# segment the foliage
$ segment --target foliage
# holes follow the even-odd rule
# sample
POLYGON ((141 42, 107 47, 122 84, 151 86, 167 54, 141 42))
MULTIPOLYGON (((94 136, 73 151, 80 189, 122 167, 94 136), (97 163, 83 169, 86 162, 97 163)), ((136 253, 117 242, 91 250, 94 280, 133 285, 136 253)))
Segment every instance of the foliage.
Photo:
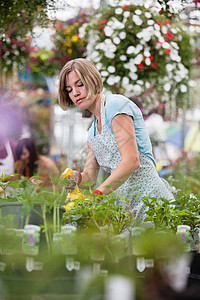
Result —
POLYGON ((152 221, 156 228, 164 229, 166 228, 170 229, 172 232, 176 232, 177 228, 177 225, 189 225, 191 228, 191 233, 194 238, 197 229, 200 227, 200 176, 198 171, 188 174, 185 173, 183 169, 178 166, 175 174, 173 177, 169 177, 168 180, 174 187, 176 191, 175 200, 159 199, 150 197, 144 197, 143 200, 144 204, 148 207, 148 211, 145 212, 147 216, 145 221, 152 221))
POLYGON ((28 70, 33 78, 37 78, 37 77, 41 78, 41 76, 44 76, 49 77, 54 75, 58 67, 58 66, 54 58, 54 53, 52 50, 37 48, 39 47, 34 47, 34 51, 31 52, 29 57, 30 59, 28 65, 28 70))
POLYGON ((49 20, 48 18, 47 11, 55 8, 56 0, 38 0, 30 1, 24 0, 26 1, 18 0, 1 0, 0 7, 0 13, 1 17, 0 24, 0 33, 5 32, 9 28, 11 28, 16 25, 18 29, 28 32, 29 31, 31 32, 36 23, 41 26, 47 26, 49 20))
POLYGON ((101 231, 102 228, 107 227, 108 230, 114 230, 115 235, 121 233, 130 226, 134 224, 135 221, 130 209, 129 208, 129 201, 123 198, 123 205, 116 205, 116 199, 114 193, 107 196, 104 195, 101 197, 101 201, 97 201, 99 196, 91 194, 84 199, 76 199, 74 207, 70 210, 66 211, 63 217, 63 222, 66 223, 76 222, 78 228, 82 230, 91 229, 95 231, 101 231))
POLYGON ((171 231, 175 233, 178 225, 187 225, 191 227, 191 233, 194 235, 198 226, 200 226, 200 214, 199 216, 200 208, 200 201, 193 195, 188 195, 182 192, 178 192, 175 201, 171 201, 166 199, 160 199, 149 197, 144 197, 143 200, 144 204, 148 207, 148 211, 144 213, 148 216, 145 218, 145 222, 149 221, 153 223, 156 229, 162 229, 162 230, 167 228, 171 230, 171 231))
POLYGON ((164 16, 157 14, 154 7, 147 8, 142 5, 109 6, 105 7, 88 26, 85 23, 80 29, 80 37, 87 41, 87 58, 93 61, 96 65, 102 76, 105 87, 109 90, 116 92, 123 92, 126 96, 139 99, 144 110, 144 115, 161 102, 171 101, 180 95, 183 99, 186 94, 188 88, 189 70, 191 55, 192 51, 187 34, 179 24, 174 23, 169 19, 164 16))

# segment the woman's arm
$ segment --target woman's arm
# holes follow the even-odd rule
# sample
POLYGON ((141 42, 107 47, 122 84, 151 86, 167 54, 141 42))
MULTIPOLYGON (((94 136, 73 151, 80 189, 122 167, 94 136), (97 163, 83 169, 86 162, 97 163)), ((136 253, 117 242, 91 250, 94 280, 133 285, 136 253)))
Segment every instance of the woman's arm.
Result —
POLYGON ((135 133, 133 121, 132 117, 125 114, 120 114, 115 116, 112 120, 111 124, 113 132, 115 136, 120 154, 122 159, 116 168, 113 172, 97 189, 101 191, 104 194, 108 194, 115 190, 125 182, 135 170, 139 168, 139 155, 137 146, 135 133), (111 187, 105 187, 109 185, 111 187))
POLYGON ((83 172, 81 173, 82 177, 82 180, 80 184, 80 188, 89 188, 89 186, 84 186, 84 184, 89 184, 92 188, 96 183, 100 167, 97 161, 91 145, 92 144, 88 143, 88 152, 86 161, 83 172))

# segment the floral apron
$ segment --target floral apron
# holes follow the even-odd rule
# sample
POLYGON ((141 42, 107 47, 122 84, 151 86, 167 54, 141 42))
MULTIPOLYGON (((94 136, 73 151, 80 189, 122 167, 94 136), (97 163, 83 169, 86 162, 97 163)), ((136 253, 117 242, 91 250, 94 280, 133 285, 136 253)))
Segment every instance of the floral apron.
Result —
MULTIPOLYGON (((136 218, 144 205, 142 199, 143 196, 148 196, 151 192, 151 197, 164 198, 169 199, 174 199, 172 192, 172 190, 167 182, 159 177, 154 164, 152 160, 141 152, 139 152, 140 166, 119 188, 115 190, 118 204, 122 204, 120 200, 121 196, 123 196, 128 199, 131 199, 130 204, 136 218)), ((111 174, 117 166, 121 160, 121 157, 114 134, 109 132, 107 129, 107 125, 105 121, 105 96, 103 95, 101 99, 101 123, 102 125, 101 134, 96 134, 96 124, 97 120, 95 116, 94 123, 94 137, 90 141, 98 163, 107 173, 111 174)), ((141 214, 139 218, 143 218, 141 214)), ((144 213, 146 210, 143 210, 144 213)))

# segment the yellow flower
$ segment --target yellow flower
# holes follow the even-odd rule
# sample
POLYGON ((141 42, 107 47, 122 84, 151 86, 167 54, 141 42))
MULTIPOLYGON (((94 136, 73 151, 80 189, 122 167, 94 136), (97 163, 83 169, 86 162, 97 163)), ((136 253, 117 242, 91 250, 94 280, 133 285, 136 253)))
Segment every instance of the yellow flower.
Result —
POLYGON ((71 39, 72 39, 73 42, 76 42, 78 40, 78 36, 77 35, 73 35, 71 39))
POLYGON ((75 203, 74 202, 70 202, 65 205, 64 206, 65 210, 68 211, 72 209, 75 205, 75 203))
POLYGON ((65 42, 64 45, 66 47, 72 47, 72 43, 70 42, 65 42))
POLYGON ((67 49, 68 54, 71 54, 72 53, 72 49, 68 48, 70 49, 67 49))

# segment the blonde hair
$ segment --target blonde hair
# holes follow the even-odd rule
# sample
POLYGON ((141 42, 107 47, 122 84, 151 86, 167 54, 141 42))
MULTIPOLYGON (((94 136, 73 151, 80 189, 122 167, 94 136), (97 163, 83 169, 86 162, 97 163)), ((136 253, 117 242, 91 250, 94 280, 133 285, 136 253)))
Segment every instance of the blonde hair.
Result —
POLYGON ((69 107, 73 105, 73 103, 69 96, 69 95, 66 89, 66 78, 69 73, 73 71, 77 73, 86 89, 88 93, 87 98, 91 97, 92 93, 93 94, 95 95, 100 93, 103 89, 103 85, 101 76, 95 65, 90 61, 82 58, 77 58, 66 63, 62 69, 59 77, 58 96, 59 104, 63 110, 67 110, 69 107))

